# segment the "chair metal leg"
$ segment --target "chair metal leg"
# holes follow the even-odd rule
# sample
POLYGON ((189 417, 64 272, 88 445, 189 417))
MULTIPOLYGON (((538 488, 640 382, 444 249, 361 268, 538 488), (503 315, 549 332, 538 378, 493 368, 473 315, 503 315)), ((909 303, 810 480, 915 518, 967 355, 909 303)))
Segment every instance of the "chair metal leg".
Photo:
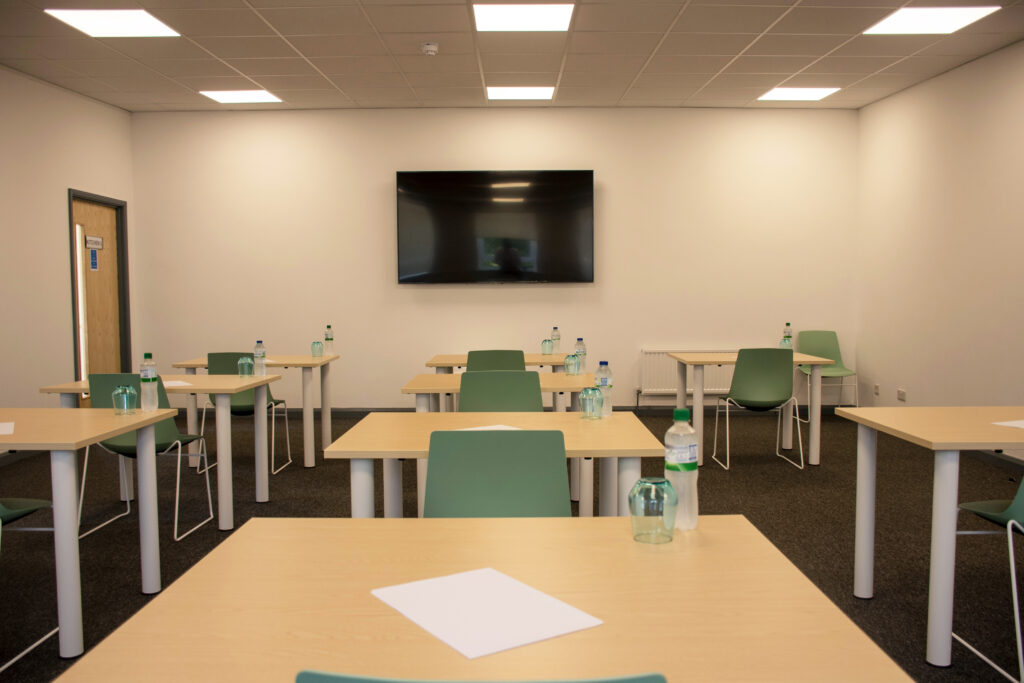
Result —
POLYGON ((284 403, 283 413, 285 421, 286 444, 288 459, 281 467, 276 467, 275 462, 276 438, 276 404, 271 404, 271 427, 272 431, 271 438, 271 473, 275 475, 292 463, 292 459, 290 445, 290 432, 288 423, 287 404, 284 403))
MULTIPOLYGON (((81 527, 81 522, 88 464, 90 451, 90 447, 87 445, 84 457, 79 495, 78 522, 79 530, 81 527)), ((126 501, 126 509, 85 532, 80 532, 78 538, 81 539, 117 520, 131 513, 131 501, 129 497, 126 501)), ((118 457, 119 477, 124 477, 124 467, 122 458, 118 457)))
POLYGON ((55 628, 7 662, 0 666, 0 675, 7 669, 48 639, 59 632, 59 628, 55 628))
POLYGON ((800 428, 799 409, 799 405, 794 395, 787 402, 792 401, 794 404, 794 415, 795 427, 797 432, 800 458, 799 464, 781 452, 780 447, 783 410, 781 406, 778 408, 779 414, 777 428, 776 455, 799 469, 804 469, 804 461, 802 449, 802 433, 800 428))
POLYGON ((713 443, 713 448, 712 459, 726 470, 729 470, 730 456, 730 441, 729 418, 729 405, 730 399, 724 399, 719 398, 716 406, 715 429, 715 435, 713 443), (719 411, 724 401, 726 418, 725 422, 726 426, 726 459, 724 463, 717 458, 717 444, 719 415, 719 411))
POLYGON ((203 520, 183 534, 178 534, 178 525, 180 506, 180 489, 181 475, 182 445, 180 441, 175 442, 177 446, 177 466, 174 521, 173 532, 175 542, 180 541, 210 521, 214 518, 212 503, 212 496, 208 473, 210 469, 205 439, 200 439, 201 450, 199 456, 203 464, 200 468, 206 479, 206 489, 208 505, 208 516, 203 520))

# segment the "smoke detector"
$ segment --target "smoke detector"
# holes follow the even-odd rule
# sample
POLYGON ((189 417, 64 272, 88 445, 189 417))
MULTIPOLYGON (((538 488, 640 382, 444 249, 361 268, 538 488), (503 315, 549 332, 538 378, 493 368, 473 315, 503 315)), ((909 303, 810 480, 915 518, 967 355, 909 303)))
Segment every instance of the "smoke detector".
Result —
POLYGON ((439 44, 435 42, 425 42, 421 44, 421 49, 424 55, 432 57, 437 55, 439 50, 439 44))

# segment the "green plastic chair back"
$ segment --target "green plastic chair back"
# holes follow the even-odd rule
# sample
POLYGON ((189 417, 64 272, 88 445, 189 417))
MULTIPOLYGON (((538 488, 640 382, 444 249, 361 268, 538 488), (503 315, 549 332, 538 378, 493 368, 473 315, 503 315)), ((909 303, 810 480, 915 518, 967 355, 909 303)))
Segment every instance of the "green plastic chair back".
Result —
MULTIPOLYGON (((100 373, 88 375, 89 387, 92 408, 113 408, 112 392, 117 386, 124 385, 133 387, 141 400, 140 375, 131 373, 100 373)), ((165 450, 176 441, 186 444, 198 439, 198 435, 188 435, 180 433, 173 417, 155 424, 155 444, 157 452, 165 450)), ((107 449, 124 456, 134 457, 137 450, 136 432, 132 431, 100 442, 107 449)), ((158 408, 170 408, 169 402, 162 378, 158 376, 158 408)))
POLYGON ((1013 500, 993 500, 963 503, 958 506, 962 509, 971 512, 1005 528, 1011 520, 1015 520, 1018 524, 1024 525, 1024 482, 1018 488, 1013 500))
POLYGON ((0 498, 0 524, 7 524, 26 516, 38 510, 51 507, 52 503, 48 500, 19 498, 0 498))
POLYGON ((466 372, 461 375, 459 406, 459 412, 543 412, 543 402, 540 387, 539 374, 535 371, 510 371, 497 370, 485 372, 466 372))
POLYGON ((786 348, 754 348, 739 350, 728 397, 738 404, 748 409, 764 411, 779 407, 793 396, 793 350, 786 348))
MULTIPOLYGON (((419 679, 405 679, 383 678, 360 675, 354 675, 322 672, 307 670, 299 673, 296 678, 296 683, 448 683, 447 681, 439 680, 426 681, 419 679)), ((666 683, 666 679, 663 675, 655 673, 646 673, 609 678, 564 680, 554 681, 531 681, 518 683, 666 683)), ((476 680, 462 683, 488 683, 488 682, 476 680)))
MULTIPOLYGON (((834 361, 834 365, 826 365, 821 367, 821 373, 823 377, 843 377, 855 375, 855 371, 848 368, 843 364, 837 333, 829 330, 808 330, 798 332, 797 339, 797 350, 802 353, 830 359, 834 361)), ((811 371, 810 366, 800 365, 801 371, 809 375, 811 371)))
MULTIPOLYGON (((426 681, 419 679, 405 679, 383 678, 360 675, 354 675, 322 672, 307 670, 299 673, 296 678, 296 683, 448 683, 447 681, 439 680, 426 681)), ((654 673, 646 673, 609 678, 548 681, 531 681, 518 683, 666 683, 666 679, 663 675, 654 673)), ((475 683, 487 683, 476 679, 475 683)))
POLYGON ((438 431, 431 434, 425 492, 424 517, 567 517, 571 515, 564 438, 561 431, 507 430, 487 430, 483 431, 438 431))
MULTIPOLYGON (((207 368, 209 374, 226 375, 238 375, 238 360, 243 357, 253 358, 252 352, 216 352, 207 354, 207 368)), ((231 411, 233 415, 252 415, 254 411, 255 389, 251 389, 231 395, 231 411)), ((276 402, 271 393, 270 386, 267 384, 267 397, 268 405, 276 402)), ((215 397, 210 395, 210 400, 215 406, 215 397)))
POLYGON ((498 370, 525 370, 525 361, 524 352, 520 350, 479 350, 468 352, 466 372, 498 370))

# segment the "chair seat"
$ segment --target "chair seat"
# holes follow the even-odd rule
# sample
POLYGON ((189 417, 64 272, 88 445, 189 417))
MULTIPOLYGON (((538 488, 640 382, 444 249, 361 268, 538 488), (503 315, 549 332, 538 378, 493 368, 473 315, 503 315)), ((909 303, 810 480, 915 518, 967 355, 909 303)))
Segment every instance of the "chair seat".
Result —
POLYGON ((963 503, 958 506, 962 509, 971 512, 998 525, 1005 527, 1013 517, 1010 507, 1012 501, 1008 500, 989 500, 963 503))
MULTIPOLYGON (((821 366, 821 377, 846 377, 856 375, 856 372, 840 364, 830 365, 821 366)), ((800 365, 799 368, 805 375, 811 375, 811 366, 805 365, 800 365)))
POLYGON ((52 504, 50 500, 18 498, 2 498, 0 501, 0 523, 7 524, 30 514, 38 510, 51 507, 52 504))
MULTIPOLYGON (((137 443, 136 432, 129 432, 101 442, 102 446, 108 450, 126 457, 136 457, 137 443)), ((183 446, 203 438, 199 435, 179 434, 174 438, 166 438, 155 441, 155 449, 158 454, 169 449, 176 441, 180 441, 183 446)))
POLYGON ((763 401, 747 399, 739 400, 729 397, 736 404, 746 409, 753 411, 768 411, 779 407, 780 403, 776 400, 767 400, 763 401))

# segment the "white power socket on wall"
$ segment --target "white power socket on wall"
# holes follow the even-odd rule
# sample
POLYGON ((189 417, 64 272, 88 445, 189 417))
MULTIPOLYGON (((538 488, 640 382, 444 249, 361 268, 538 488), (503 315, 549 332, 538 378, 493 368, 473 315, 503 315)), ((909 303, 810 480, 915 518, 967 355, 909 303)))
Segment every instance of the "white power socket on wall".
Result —
POLYGON ((873 387, 873 393, 876 397, 880 395, 880 385, 878 384, 874 384, 873 387))
POLYGON ((906 394, 906 390, 901 388, 897 388, 896 393, 896 397, 898 401, 906 402, 907 399, 906 394))

